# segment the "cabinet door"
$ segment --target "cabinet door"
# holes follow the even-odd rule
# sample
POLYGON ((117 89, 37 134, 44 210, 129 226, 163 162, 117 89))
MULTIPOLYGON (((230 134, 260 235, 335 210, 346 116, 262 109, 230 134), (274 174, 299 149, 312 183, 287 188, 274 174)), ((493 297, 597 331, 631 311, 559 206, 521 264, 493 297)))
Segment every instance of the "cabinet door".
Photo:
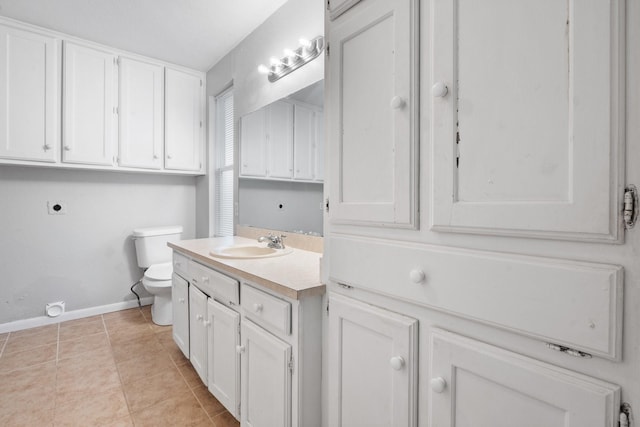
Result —
POLYGON ((315 142, 316 140, 315 149, 315 181, 323 181, 325 174, 324 158, 325 150, 324 116, 324 111, 319 111, 315 113, 315 142))
POLYGON ((619 387, 495 347, 443 331, 435 330, 431 335, 430 404, 429 426, 447 426, 466 427, 477 426, 510 427, 516 425, 520 427, 589 427, 616 426, 619 406, 619 387))
POLYGON ((173 320, 172 333, 175 342, 187 359, 190 356, 189 351, 189 299, 188 282, 177 275, 173 273, 172 282, 172 300, 173 320))
POLYGON ((0 25, 0 157, 19 160, 31 160, 53 162, 58 159, 59 147, 59 101, 60 97, 59 66, 59 42, 53 38, 38 34, 0 25))
POLYGON ((203 137, 202 120, 202 89, 203 85, 201 76, 169 68, 166 68, 165 81, 165 160, 164 165, 166 169, 177 170, 187 170, 192 171, 201 169, 201 157, 203 137))
POLYGON ((101 165, 112 165, 115 134, 115 109, 116 105, 115 72, 116 57, 112 53, 68 42, 64 42, 63 94, 63 161, 69 163, 77 163, 101 165))
POLYGON ((262 177, 266 176, 266 110, 263 108, 245 115, 241 118, 240 139, 240 156, 241 160, 240 171, 240 175, 262 177))
POLYGON ((417 224, 418 148, 417 86, 418 0, 369 0, 358 5, 359 11, 347 19, 333 21, 329 35, 330 52, 328 69, 330 80, 328 86, 328 106, 325 110, 332 124, 329 136, 331 147, 331 201, 330 222, 335 223, 349 223, 400 228, 415 228, 417 224))
POLYGON ((293 175, 293 105, 285 102, 278 101, 271 104, 267 107, 267 120, 268 176, 275 178, 290 179, 293 175))
POLYGON ((329 304, 329 379, 329 396, 328 409, 329 425, 349 427, 362 426, 415 426, 417 422, 416 382, 417 372, 417 320, 409 318, 332 293, 329 304))
POLYGON ((248 320, 243 320, 241 328, 242 342, 242 399, 241 422, 243 426, 256 427, 271 427, 276 426, 289 427, 291 423, 291 372, 289 368, 289 363, 291 359, 291 346, 277 338, 248 320))
POLYGON ((158 65, 122 57, 119 61, 119 84, 120 88, 119 109, 119 151, 118 158, 120 166, 153 169, 160 169, 162 165, 164 133, 163 84, 164 68, 158 65))
POLYGON ((190 360, 194 368, 205 385, 207 384, 207 331, 205 324, 207 317, 207 296, 194 286, 189 286, 189 309, 190 343, 190 360))
POLYGON ((207 302, 208 330, 208 389, 225 407, 234 417, 239 418, 240 414, 239 410, 240 374, 240 354, 236 351, 240 343, 240 314, 211 299, 207 302))
POLYGON ((315 112, 312 110, 303 106, 295 105, 294 124, 294 178, 302 180, 313 180, 315 177, 315 143, 316 133, 315 112))
POLYGON ((431 167, 433 171, 432 228, 439 231, 516 235, 576 240, 619 241, 620 237, 618 214, 624 165, 620 160, 624 130, 624 57, 620 39, 624 31, 619 1, 561 3, 552 1, 536 2, 521 1, 481 3, 471 0, 433 2, 431 20, 432 74, 434 89, 431 100, 433 153, 431 167))

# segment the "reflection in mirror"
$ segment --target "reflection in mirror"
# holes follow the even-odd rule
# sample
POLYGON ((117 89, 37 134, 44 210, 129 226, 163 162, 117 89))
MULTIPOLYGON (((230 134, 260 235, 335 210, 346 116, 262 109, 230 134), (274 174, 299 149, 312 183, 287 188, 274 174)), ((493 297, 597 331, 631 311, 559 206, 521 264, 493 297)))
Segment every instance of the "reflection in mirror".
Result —
POLYGON ((322 236, 324 157, 323 102, 324 92, 322 80, 289 96, 241 118, 240 126, 240 166, 238 184, 238 225, 255 227, 322 236), (278 167, 278 174, 272 172, 278 167))

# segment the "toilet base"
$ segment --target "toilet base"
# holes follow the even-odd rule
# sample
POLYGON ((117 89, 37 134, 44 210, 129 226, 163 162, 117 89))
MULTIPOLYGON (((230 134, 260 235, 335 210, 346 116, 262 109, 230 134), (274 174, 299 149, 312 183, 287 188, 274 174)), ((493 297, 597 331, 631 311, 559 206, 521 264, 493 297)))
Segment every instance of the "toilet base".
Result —
POLYGON ((154 298, 154 301, 151 308, 151 315, 153 323, 161 326, 165 326, 172 325, 172 306, 171 295, 165 296, 156 295, 154 298))

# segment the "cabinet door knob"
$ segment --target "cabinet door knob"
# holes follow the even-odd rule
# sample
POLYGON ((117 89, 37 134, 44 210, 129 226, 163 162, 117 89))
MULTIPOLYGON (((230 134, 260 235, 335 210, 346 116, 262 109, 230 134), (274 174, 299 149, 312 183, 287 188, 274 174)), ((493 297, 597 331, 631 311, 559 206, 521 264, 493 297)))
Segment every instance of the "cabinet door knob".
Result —
POLYGON ((172 156, 171 155, 167 155, 167 159, 172 159, 172 156))
POLYGON ((153 157, 154 160, 158 159, 158 156, 154 154, 153 157))
POLYGON ((44 148, 45 151, 49 150, 53 147, 49 144, 45 144, 43 148, 44 148))
POLYGON ((177 300, 181 303, 185 303, 185 298, 180 298, 177 300))
POLYGON ((211 325, 211 321, 204 320, 202 321, 203 325, 203 326, 207 327, 211 325))
POLYGON ((395 370, 400 370, 404 367, 405 363, 405 362, 403 358, 399 356, 395 356, 390 359, 390 363, 391 367, 395 370))
POLYGON ((417 269, 412 269, 409 274, 410 280, 414 283, 418 284, 421 283, 425 280, 426 276, 423 270, 416 268, 417 269))
POLYGON ((390 104, 391 108, 395 109, 399 109, 402 108, 405 104, 405 102, 403 98, 399 96, 394 96, 391 100, 390 104))
POLYGON ((201 279, 203 283, 208 283, 209 281, 209 277, 207 276, 203 276, 201 279))
POLYGON ((199 314, 197 315, 196 316, 196 320, 201 320, 199 321, 203 320, 203 315, 199 314))
POLYGON ((448 87, 442 82, 436 82, 432 87, 432 95, 435 97, 439 97, 441 98, 446 96, 448 92, 448 87))
POLYGON ((236 346, 236 352, 239 354, 241 354, 245 352, 245 346, 241 345, 237 345, 239 346, 236 346))
POLYGON ((65 151, 70 151, 71 149, 72 148, 68 145, 65 145, 64 148, 65 151))
POLYGON ((447 383, 445 379, 441 377, 439 377, 431 379, 430 384, 432 390, 436 393, 442 393, 445 389, 447 385, 447 383))
POLYGON ((263 305, 258 303, 254 303, 253 306, 253 310, 257 313, 261 312, 263 309, 263 305))

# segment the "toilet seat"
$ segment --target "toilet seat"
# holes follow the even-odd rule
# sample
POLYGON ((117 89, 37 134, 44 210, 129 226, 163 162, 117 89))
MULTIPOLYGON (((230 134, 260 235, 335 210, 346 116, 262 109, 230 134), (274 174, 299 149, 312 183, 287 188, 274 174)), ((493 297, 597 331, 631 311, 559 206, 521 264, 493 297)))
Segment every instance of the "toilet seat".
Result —
POLYGON ((156 264, 152 265, 145 271, 144 275, 144 279, 149 279, 153 281, 171 281, 173 269, 171 261, 166 263, 156 264))

